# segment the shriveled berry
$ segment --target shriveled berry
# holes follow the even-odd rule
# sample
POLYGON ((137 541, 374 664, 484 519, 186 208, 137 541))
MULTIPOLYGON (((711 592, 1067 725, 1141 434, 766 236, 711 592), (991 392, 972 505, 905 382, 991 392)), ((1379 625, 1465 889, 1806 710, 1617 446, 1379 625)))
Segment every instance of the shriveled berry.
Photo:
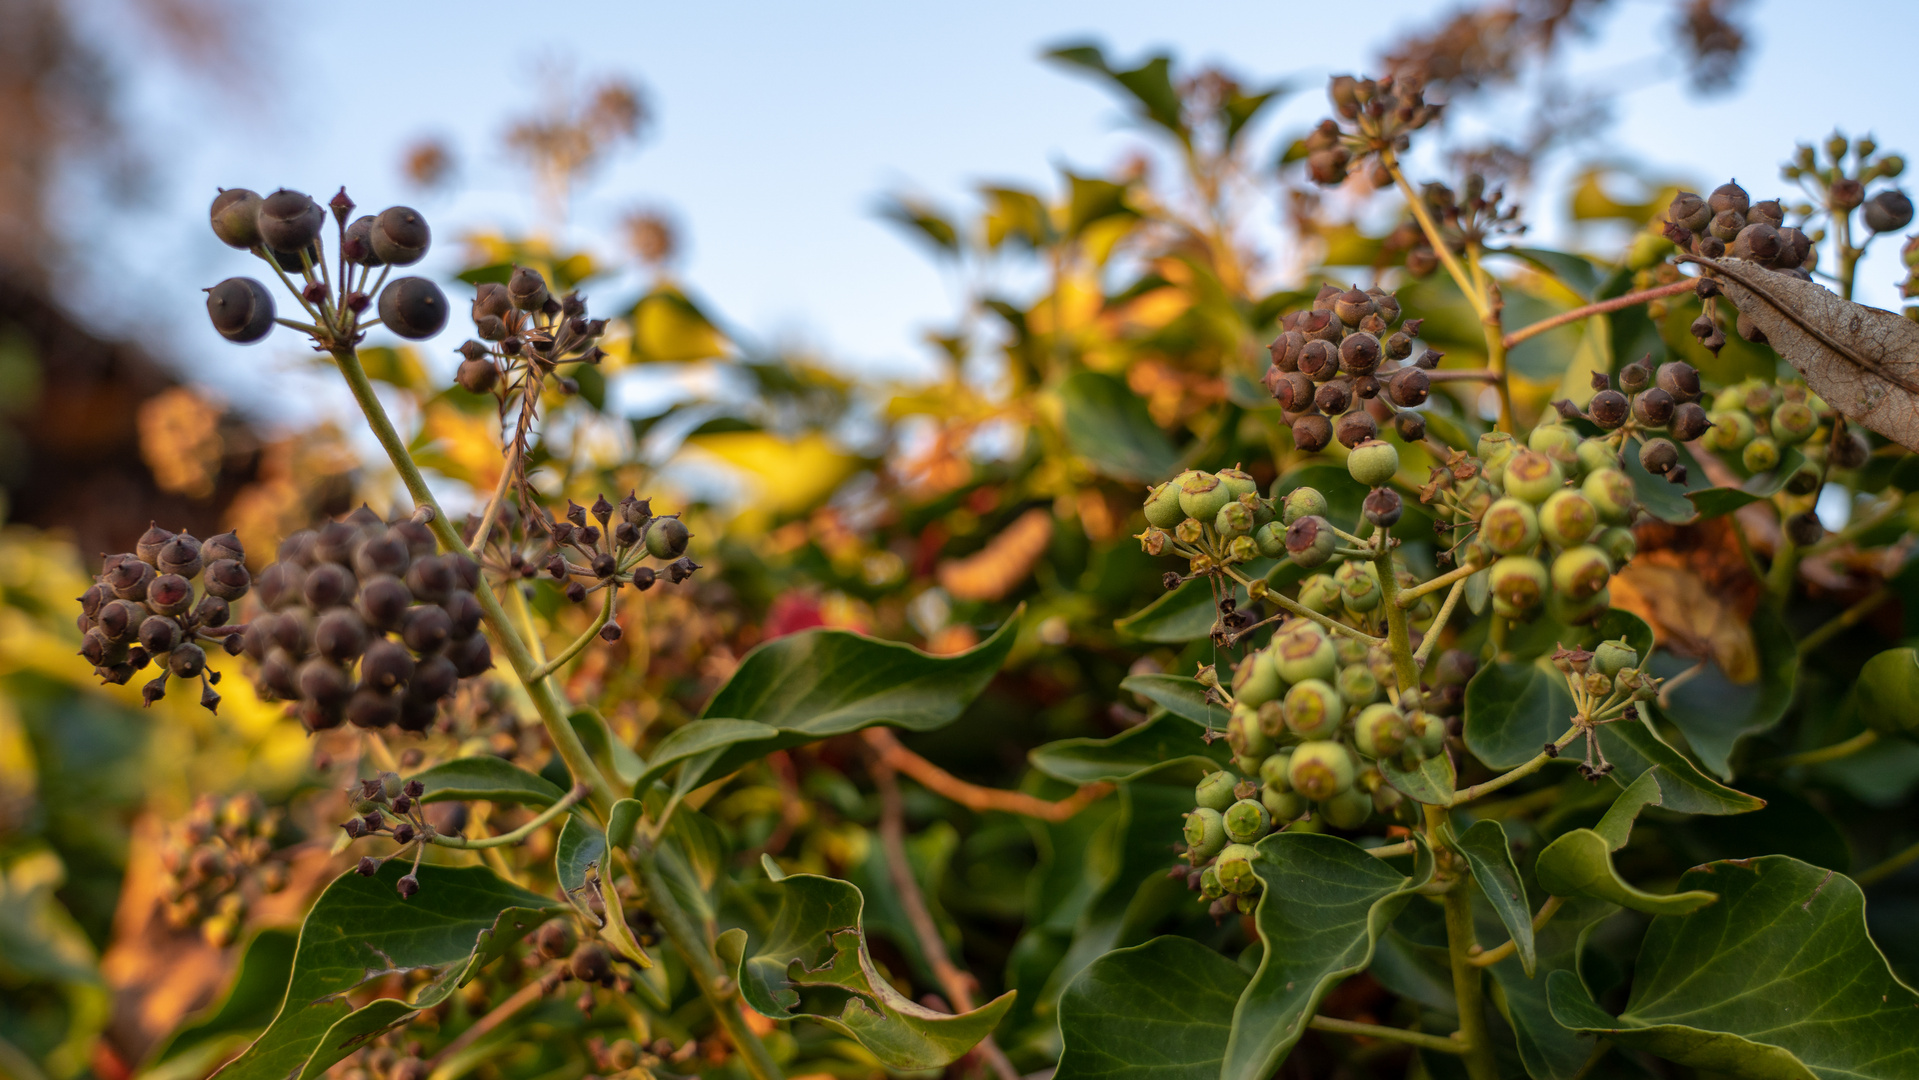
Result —
POLYGON ((1351 448, 1377 436, 1378 430, 1377 423, 1370 413, 1363 409, 1356 409, 1340 417, 1334 426, 1334 436, 1344 446, 1351 448))
POLYGON ((490 357, 476 357, 462 361, 456 372, 456 381, 461 388, 476 394, 486 394, 492 392, 499 379, 499 369, 490 357))
POLYGON ((1670 361, 1659 366, 1657 374, 1658 386, 1673 397, 1675 403, 1697 401, 1701 393, 1698 371, 1685 361, 1670 361))
POLYGON ((1383 351, 1379 340, 1371 334, 1360 331, 1348 335, 1341 342, 1338 351, 1340 370, 1352 375, 1370 374, 1377 369, 1383 357, 1383 351))
POLYGON ((1642 425, 1655 428, 1664 427, 1670 421, 1676 404, 1671 394, 1661 388, 1655 387, 1642 392, 1634 401, 1633 409, 1635 417, 1642 425))
POLYGON ((1408 411, 1402 411, 1395 416, 1394 421, 1395 430, 1401 439, 1409 443, 1418 443, 1426 438, 1426 422, 1419 413, 1408 411))
POLYGON ((1667 219, 1695 233, 1703 231, 1712 218, 1713 212, 1707 202, 1695 193, 1680 191, 1668 206, 1667 219))
POLYGON ((233 559, 222 559, 208 564, 203 572, 202 584, 207 593, 224 600, 233 601, 240 599, 246 595, 251 585, 251 577, 243 563, 233 559))
POLYGON ((1403 514, 1403 500, 1397 491, 1387 487, 1380 487, 1369 492, 1362 504, 1362 514, 1367 521, 1380 528, 1388 529, 1397 524, 1403 514))
POLYGON ((530 267, 520 266, 513 270, 506 285, 507 294, 512 307, 521 311, 534 312, 542 310, 550 296, 545 279, 538 271, 530 267))
POLYGON ((1667 425, 1672 436, 1679 441, 1690 442, 1703 436, 1712 426, 1712 421, 1702 407, 1695 402, 1687 402, 1676 406, 1667 425))
POLYGON ((1316 410, 1329 416, 1338 416, 1351 407, 1353 396, 1353 388, 1351 382, 1344 378, 1335 378, 1317 386, 1312 401, 1313 406, 1316 410))
POLYGON ((181 628, 175 619, 162 615, 153 615, 143 620, 138 629, 138 639, 141 645, 153 655, 166 655, 180 642, 182 635, 181 628))
POLYGON ((1648 441, 1641 446, 1639 454, 1641 465, 1647 472, 1657 476, 1669 473, 1678 465, 1677 449, 1671 441, 1661 438, 1656 438, 1648 441))
POLYGON ((1715 213, 1731 211, 1744 215, 1751 207, 1750 198, 1746 191, 1735 182, 1729 182, 1718 187, 1712 192, 1707 201, 1709 208, 1715 213))
POLYGON ((1402 408, 1413 408, 1425 402, 1430 395, 1430 378, 1426 372, 1416 367, 1408 367, 1394 373, 1387 381, 1387 395, 1393 403, 1402 408))
POLYGON ((429 338, 440 332, 447 324, 449 313, 447 299, 437 284, 424 277, 410 276, 390 281, 381 292, 378 303, 379 316, 383 324, 399 336, 413 340, 429 338))
POLYGON ((193 598, 192 588, 186 578, 176 574, 165 574, 156 577, 149 583, 145 600, 149 608, 163 615, 184 615, 190 606, 193 598))

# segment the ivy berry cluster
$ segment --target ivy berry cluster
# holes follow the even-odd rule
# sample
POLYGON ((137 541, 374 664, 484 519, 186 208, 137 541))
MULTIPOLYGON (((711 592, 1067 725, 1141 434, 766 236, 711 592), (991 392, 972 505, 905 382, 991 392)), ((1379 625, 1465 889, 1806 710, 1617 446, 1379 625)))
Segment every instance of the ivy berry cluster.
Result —
POLYGON ((218 645, 231 653, 237 650, 236 628, 228 626, 233 604, 247 594, 252 584, 240 541, 231 531, 202 542, 186 532, 175 534, 155 524, 138 540, 135 552, 107 555, 93 584, 81 595, 78 625, 83 635, 80 652, 105 684, 124 685, 137 673, 157 662, 161 671, 142 687, 143 703, 149 706, 165 697, 170 679, 197 680, 202 683, 201 705, 216 712, 221 697, 213 688, 220 674, 208 672, 205 645, 218 645))
POLYGON ((1443 355, 1429 348, 1415 362, 1408 363, 1422 320, 1408 319, 1395 331, 1392 327, 1401 321, 1402 309, 1393 295, 1379 288, 1343 290, 1329 284, 1322 288, 1311 309, 1287 314, 1281 319, 1280 334, 1270 346, 1271 364, 1263 379, 1268 390, 1280 404, 1297 448, 1310 453, 1320 451, 1335 439, 1349 449, 1376 437, 1381 422, 1392 422, 1403 440, 1423 440, 1425 423, 1412 409, 1427 400, 1431 386, 1426 371, 1436 367, 1443 355))

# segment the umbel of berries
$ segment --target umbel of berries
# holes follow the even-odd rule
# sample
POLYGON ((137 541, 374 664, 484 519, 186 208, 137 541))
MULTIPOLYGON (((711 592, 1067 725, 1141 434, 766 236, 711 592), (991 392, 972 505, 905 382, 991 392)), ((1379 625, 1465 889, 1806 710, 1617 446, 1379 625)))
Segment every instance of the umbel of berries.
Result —
POLYGON ((259 664, 256 681, 263 697, 293 702, 293 711, 310 731, 351 723, 362 728, 423 731, 434 722, 440 704, 452 694, 459 679, 481 675, 492 667, 491 647, 479 630, 482 614, 474 590, 480 585, 478 564, 459 554, 438 555, 429 529, 409 519, 387 524, 365 506, 340 520, 290 536, 279 546, 278 559, 260 577, 257 594, 265 610, 248 623, 241 646, 259 664))
POLYGON ((157 674, 143 686, 143 700, 149 706, 165 696, 171 679, 193 680, 201 683, 201 704, 213 712, 221 699, 213 687, 219 675, 207 672, 207 647, 219 647, 237 653, 239 628, 229 626, 231 604, 245 596, 253 584, 239 539, 229 532, 202 542, 188 533, 172 533, 155 524, 138 541, 135 552, 107 555, 93 585, 80 597, 81 652, 105 683, 124 684, 149 666, 158 665, 157 674))
MULTIPOLYGON (((327 211, 305 193, 281 188, 266 197, 238 188, 220 190, 210 208, 211 229, 224 244, 253 253, 269 265, 269 277, 285 281, 306 323, 287 322, 309 332, 325 349, 349 348, 371 324, 361 319, 374 300, 366 291, 376 272, 384 282, 390 268, 418 263, 430 248, 431 230, 422 213, 402 205, 348 222, 354 206, 343 190, 330 201, 335 225, 331 250, 327 241, 327 211)), ((206 290, 209 316, 219 334, 231 341, 247 345, 264 339, 280 319, 268 286, 253 277, 232 277, 206 290)), ((401 276, 386 282, 377 299, 377 321, 395 334, 413 340, 431 337, 444 328, 450 313, 449 300, 435 283, 421 276, 401 276)))
POLYGON ((1407 320, 1396 330, 1402 310, 1394 297, 1380 288, 1343 290, 1328 284, 1322 288, 1311 310, 1291 313, 1281 319, 1281 332, 1269 348, 1272 361, 1263 382, 1280 405, 1298 448, 1311 453, 1322 449, 1335 439, 1349 449, 1377 437, 1381 423, 1392 423, 1403 440, 1423 440, 1426 425, 1412 410, 1427 399, 1431 384, 1426 372, 1437 365, 1442 354, 1427 349, 1416 361, 1411 359, 1421 320, 1407 320))
MULTIPOLYGON (((600 590, 616 590, 625 583, 645 592, 661 578, 678 585, 701 567, 684 553, 691 533, 677 515, 653 515, 650 501, 630 494, 615 505, 600 495, 589 509, 571 501, 563 518, 549 521, 539 516, 530 531, 516 505, 504 501, 479 553, 487 570, 504 578, 534 578, 543 573, 562 584, 562 594, 575 603, 600 590), (644 565, 649 556, 666 564, 659 567, 644 565), (533 536, 543 525, 544 536, 533 536)), ((467 520, 463 539, 473 545, 485 520, 477 513, 467 520)), ((622 634, 617 623, 607 622, 600 635, 610 642, 622 634)))

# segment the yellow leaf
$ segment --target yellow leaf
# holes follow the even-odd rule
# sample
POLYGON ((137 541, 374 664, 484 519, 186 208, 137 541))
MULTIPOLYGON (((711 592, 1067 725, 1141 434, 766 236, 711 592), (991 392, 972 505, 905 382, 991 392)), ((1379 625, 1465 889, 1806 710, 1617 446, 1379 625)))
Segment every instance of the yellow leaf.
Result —
POLYGON ((425 434, 437 444, 441 455, 465 473, 462 479, 482 490, 491 490, 496 483, 503 465, 503 457, 497 431, 497 420, 491 415, 468 415, 444 402, 435 401, 428 406, 424 415, 425 434))
POLYGON ((723 356, 729 348, 726 338, 683 296, 668 290, 661 290, 643 298, 635 308, 633 347, 636 360, 656 362, 688 362, 723 356))
POLYGON ((765 432, 723 432, 696 436, 687 440, 687 445, 719 459, 745 474, 757 488, 751 501, 756 509, 777 514, 806 510, 822 502, 858 467, 860 459, 841 450, 822 434, 810 433, 794 441, 765 432))

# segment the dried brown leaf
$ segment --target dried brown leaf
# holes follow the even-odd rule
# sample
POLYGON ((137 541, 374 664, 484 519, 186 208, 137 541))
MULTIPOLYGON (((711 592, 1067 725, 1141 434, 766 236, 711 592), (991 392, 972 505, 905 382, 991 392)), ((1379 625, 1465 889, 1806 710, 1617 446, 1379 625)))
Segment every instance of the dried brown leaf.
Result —
POLYGON ((1919 326, 1897 314, 1847 301, 1820 285, 1770 271, 1744 260, 1685 257, 1718 273, 1725 292, 1739 311, 1763 331, 1773 348, 1805 376, 1809 386, 1842 414, 1910 449, 1919 450, 1919 326))

